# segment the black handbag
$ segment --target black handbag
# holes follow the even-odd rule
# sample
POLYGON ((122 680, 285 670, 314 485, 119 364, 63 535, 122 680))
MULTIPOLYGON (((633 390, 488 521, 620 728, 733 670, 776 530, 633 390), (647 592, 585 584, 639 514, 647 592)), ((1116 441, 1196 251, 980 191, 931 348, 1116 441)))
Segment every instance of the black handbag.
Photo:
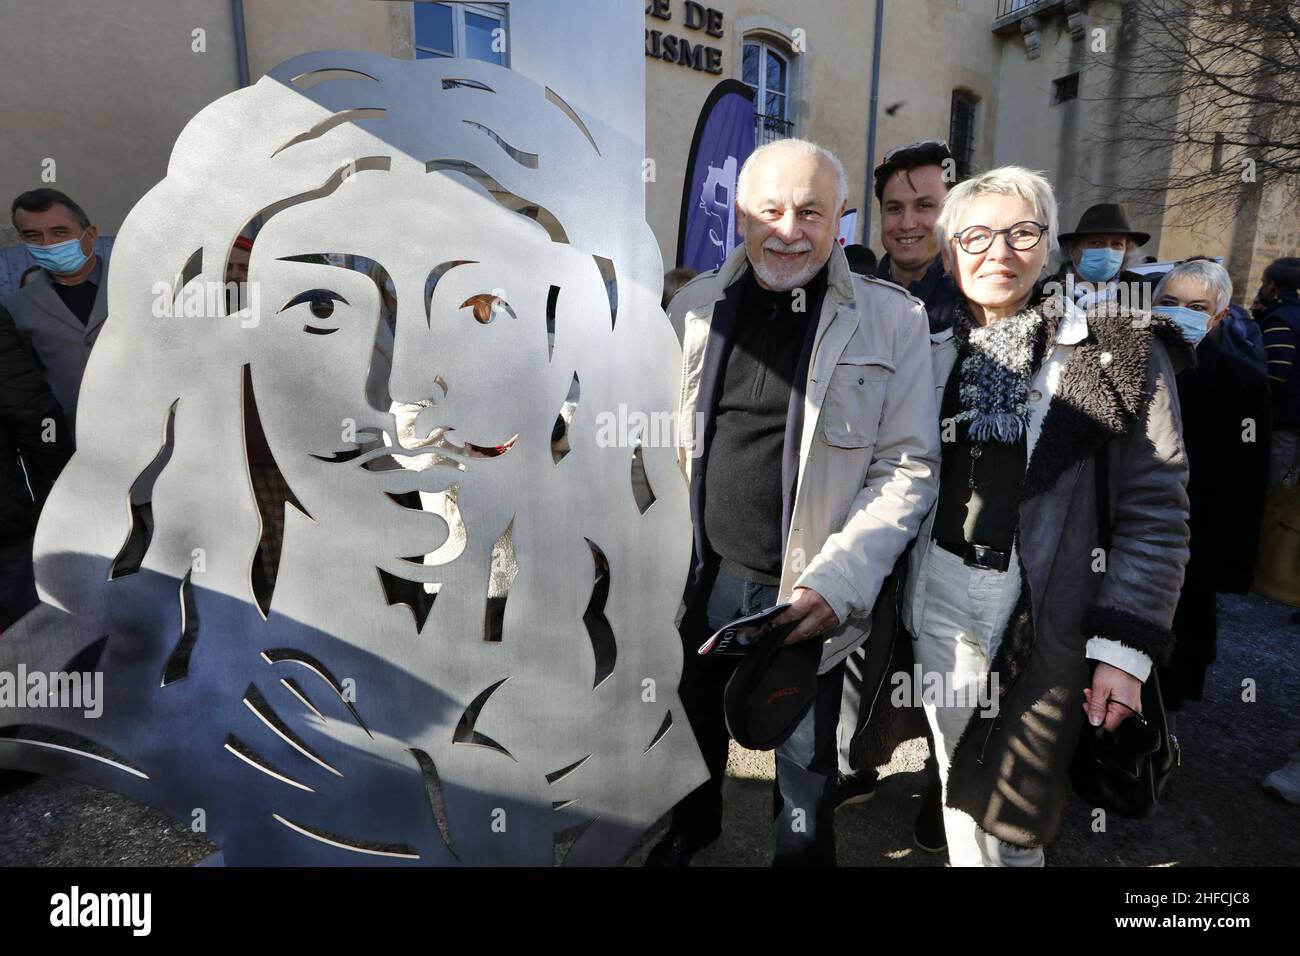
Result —
MULTIPOLYGON (((1135 712, 1113 733, 1084 723, 1071 769, 1072 782, 1076 792, 1093 806, 1127 818, 1146 818, 1154 813, 1174 768, 1182 764, 1178 739, 1170 733, 1156 669, 1154 667, 1141 689, 1142 713, 1135 712)), ((1110 552, 1109 476, 1107 448, 1104 444, 1095 455, 1099 543, 1108 557, 1110 552)))

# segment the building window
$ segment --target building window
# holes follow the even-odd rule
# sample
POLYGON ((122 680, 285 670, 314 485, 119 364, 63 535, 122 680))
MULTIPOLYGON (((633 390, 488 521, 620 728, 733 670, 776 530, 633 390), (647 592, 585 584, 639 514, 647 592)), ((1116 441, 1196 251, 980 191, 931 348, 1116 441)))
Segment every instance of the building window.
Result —
POLYGON ((1223 161, 1223 155, 1226 139, 1224 134, 1220 132, 1215 134, 1212 148, 1211 163, 1211 170, 1212 174, 1217 174, 1222 171, 1223 161))
POLYGON ((747 40, 743 49, 742 81, 756 91, 755 105, 756 145, 760 145, 791 136, 793 128, 789 110, 790 76, 790 56, 765 40, 747 40))
POLYGON ((1079 86, 1079 73, 1074 73, 1053 81, 1052 88, 1052 105, 1057 105, 1078 98, 1079 86))
POLYGON ((956 164, 958 179, 965 179, 970 175, 974 156, 975 128, 978 99, 974 94, 964 90, 954 90, 952 96, 948 143, 956 164))
POLYGON ((413 4, 413 33, 416 58, 465 57, 507 66, 507 25, 505 3, 446 3, 417 0, 413 4))

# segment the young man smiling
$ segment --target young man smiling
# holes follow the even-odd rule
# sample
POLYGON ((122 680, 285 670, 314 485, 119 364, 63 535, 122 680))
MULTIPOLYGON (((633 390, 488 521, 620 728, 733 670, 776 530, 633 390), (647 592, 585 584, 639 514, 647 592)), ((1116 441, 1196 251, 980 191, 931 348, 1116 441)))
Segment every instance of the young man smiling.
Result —
POLYGON ((908 145, 889 151, 874 172, 874 191, 881 208, 881 239, 886 251, 877 268, 877 277, 900 285, 925 303, 931 334, 951 328, 956 289, 944 268, 934 228, 948 190, 955 182, 955 162, 947 145, 936 140, 908 145))

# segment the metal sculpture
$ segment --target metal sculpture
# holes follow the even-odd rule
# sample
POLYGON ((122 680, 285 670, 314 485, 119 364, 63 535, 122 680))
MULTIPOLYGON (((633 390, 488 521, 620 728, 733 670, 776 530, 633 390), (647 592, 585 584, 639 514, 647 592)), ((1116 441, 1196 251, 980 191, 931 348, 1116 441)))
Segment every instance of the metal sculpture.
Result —
POLYGON ((0 765, 65 774, 155 805, 188 824, 200 814, 228 864, 600 864, 616 862, 658 816, 705 778, 704 766, 676 695, 683 652, 672 622, 690 549, 685 487, 674 450, 642 432, 598 442, 600 415, 630 410, 657 417, 675 407, 680 352, 659 304, 659 258, 646 225, 611 238, 603 218, 641 184, 601 154, 612 128, 512 70, 470 60, 402 60, 353 52, 302 55, 202 110, 178 137, 165 179, 143 197, 120 230, 109 275, 110 318, 87 369, 78 424, 79 449, 49 498, 36 538, 40 607, 0 638, 0 672, 102 672, 102 715, 93 718, 30 693, 0 710, 0 725, 23 725, 15 739, 0 738, 0 765), (239 235, 252 239, 246 288, 224 284, 239 235))

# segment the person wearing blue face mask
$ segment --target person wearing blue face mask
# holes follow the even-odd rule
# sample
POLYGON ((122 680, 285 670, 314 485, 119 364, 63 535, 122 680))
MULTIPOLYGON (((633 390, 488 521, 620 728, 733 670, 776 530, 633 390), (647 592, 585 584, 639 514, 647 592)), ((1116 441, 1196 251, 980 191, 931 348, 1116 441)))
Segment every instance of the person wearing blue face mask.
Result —
POLYGON ((1216 658, 1216 594, 1225 593, 1246 594, 1251 588, 1268 481, 1271 401, 1267 378, 1258 368, 1225 346, 1224 336, 1233 285, 1225 267, 1209 259, 1193 259, 1177 265, 1161 279, 1155 291, 1153 313, 1171 318, 1196 350, 1196 366, 1179 372, 1176 379, 1189 472, 1190 526, 1190 556, 1173 624, 1176 639, 1172 658, 1159 677, 1172 732, 1185 701, 1201 701, 1208 668, 1216 658), (1242 431, 1246 420, 1256 424, 1250 441, 1242 431))
POLYGON ((74 427, 78 394, 87 359, 107 315, 106 281, 108 261, 94 250, 98 232, 82 208, 63 192, 43 187, 19 195, 11 205, 11 220, 32 259, 41 270, 33 280, 5 298, 4 304, 21 334, 35 351, 46 370, 50 389, 64 412, 69 430, 74 427))
POLYGON ((1117 204, 1106 203, 1092 206, 1083 213, 1075 230, 1061 235, 1059 240, 1063 264, 1054 279, 1062 285, 1061 292, 1071 294, 1075 302, 1086 311, 1102 303, 1111 302, 1137 309, 1149 309, 1151 286, 1147 279, 1123 269, 1132 252, 1149 242, 1150 234, 1130 228, 1123 209, 1117 204))
POLYGON ((1205 312, 1192 307, 1168 305, 1157 303, 1157 307, 1153 311, 1170 319, 1178 326, 1180 331, 1190 344, 1195 347, 1208 333, 1212 317, 1205 312))

